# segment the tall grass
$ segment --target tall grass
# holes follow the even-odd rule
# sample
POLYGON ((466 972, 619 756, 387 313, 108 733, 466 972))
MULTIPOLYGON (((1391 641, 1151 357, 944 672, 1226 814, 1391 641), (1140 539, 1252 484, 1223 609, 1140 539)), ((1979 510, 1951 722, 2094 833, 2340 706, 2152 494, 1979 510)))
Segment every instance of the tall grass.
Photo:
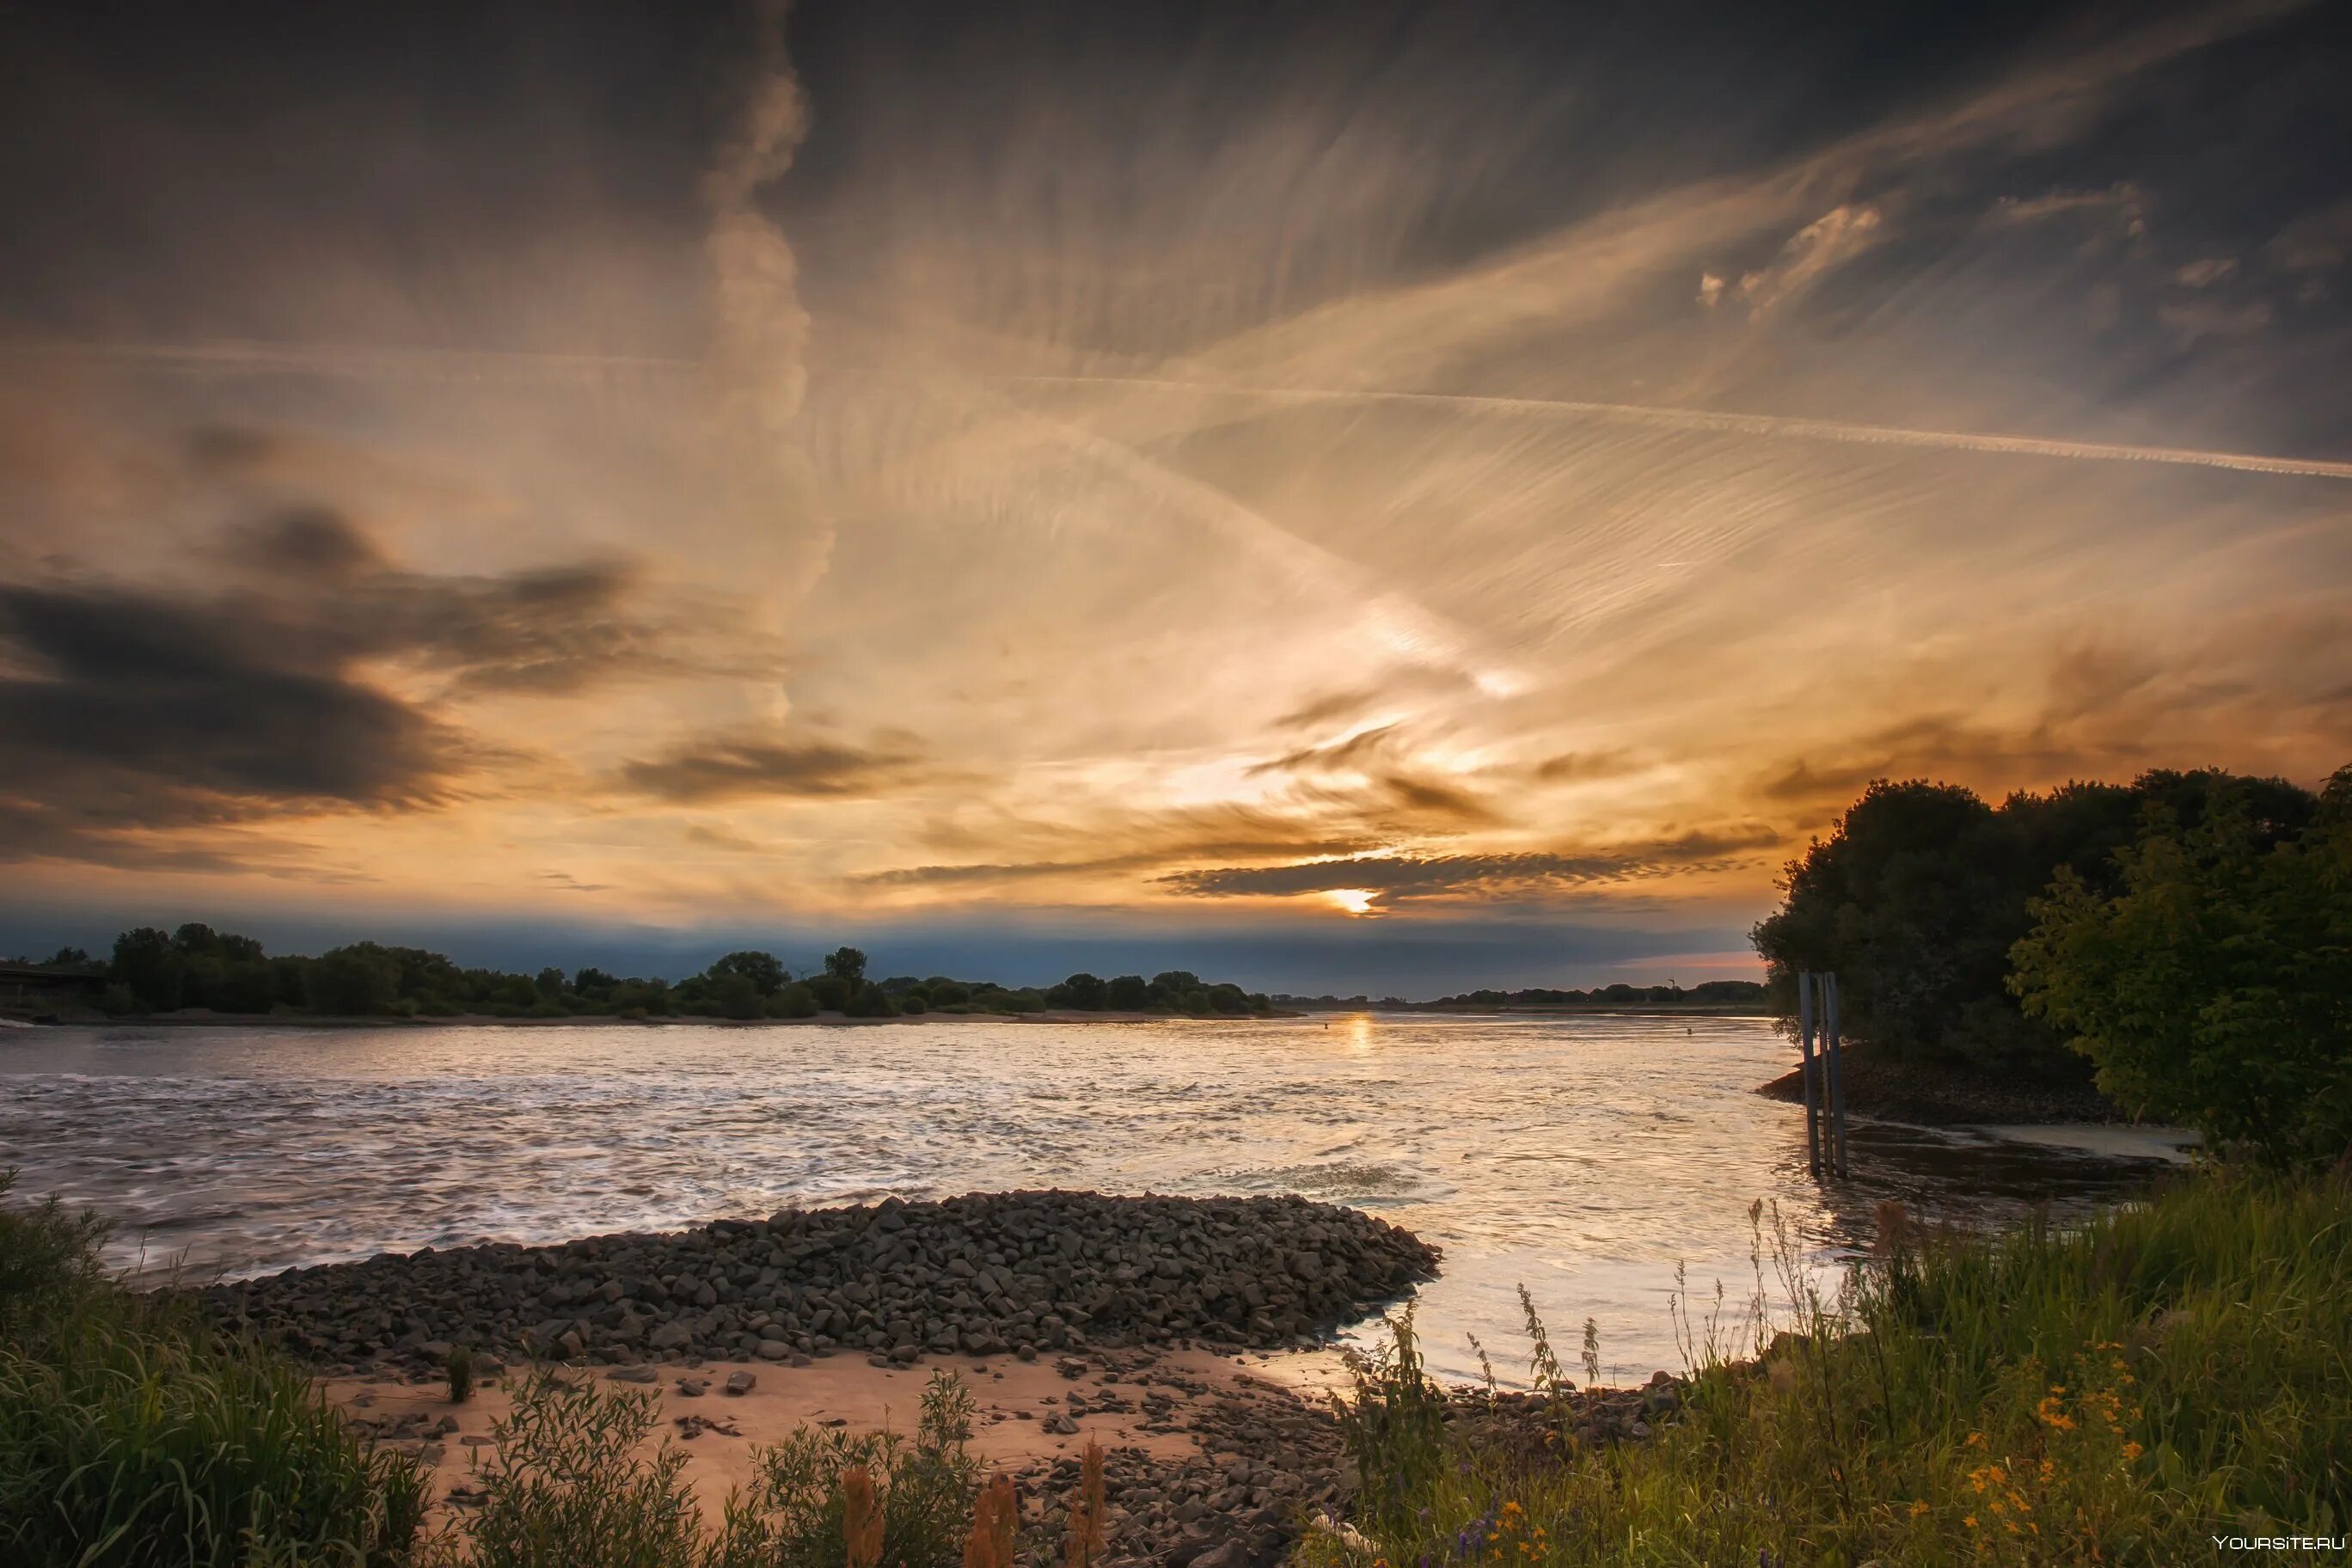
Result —
POLYGON ((53 1203, 28 1208, 0 1204, 0 1563, 29 1568, 145 1568, 149 1565, 393 1564, 406 1562, 425 1505, 425 1482, 412 1459, 358 1443, 296 1368, 256 1348, 220 1337, 184 1312, 115 1289, 96 1262, 103 1227, 53 1203))
MULTIPOLYGON (((1784 1323, 1750 1320, 1747 1360, 1731 1361, 1711 1316, 1679 1414, 1645 1444, 1582 1444, 1562 1397, 1542 1444, 1464 1438, 1475 1422, 1453 1422, 1432 1458, 1428 1389, 1406 1328, 1385 1355, 1360 1364, 1350 1425, 1362 1472, 1361 1534, 1313 1532, 1298 1554, 1306 1568, 1453 1563, 1727 1564, 2164 1563, 2215 1560, 2214 1536, 2342 1535, 2352 1514, 2352 1194, 2341 1178, 2297 1184, 2221 1173, 2182 1182, 2147 1203, 2064 1232, 2037 1223, 1992 1239, 1916 1234, 1897 1208, 1883 1211, 1879 1252, 1829 1299, 1810 1289, 1787 1236, 1759 1221, 1757 1303, 1771 1268, 1798 1305, 1784 1323)), ((2341 1553, 2287 1552, 2263 1561, 2341 1561, 2341 1553)))

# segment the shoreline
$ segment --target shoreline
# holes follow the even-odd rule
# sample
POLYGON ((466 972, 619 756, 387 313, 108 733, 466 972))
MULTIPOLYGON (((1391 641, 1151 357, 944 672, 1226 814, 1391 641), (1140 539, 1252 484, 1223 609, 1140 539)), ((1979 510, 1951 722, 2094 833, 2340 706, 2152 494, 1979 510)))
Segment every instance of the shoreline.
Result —
POLYGON ((809 1426, 907 1432, 929 1376, 952 1370, 980 1403, 973 1450, 1041 1510, 1064 1495, 1087 1443, 1104 1445, 1111 1538, 1130 1560, 1247 1567, 1278 1561, 1314 1512, 1343 1513, 1353 1489, 1336 1413, 1317 1394, 1338 1380, 1335 1360, 1291 1352, 1381 1312, 1437 1272, 1436 1248, 1361 1211, 1296 1198, 1122 1197, 1047 1190, 782 1212, 677 1232, 592 1237, 535 1248, 493 1243, 320 1265, 187 1292, 226 1329, 247 1331, 310 1372, 314 1386, 362 1435, 412 1453, 431 1473, 443 1518, 478 1503, 471 1466, 494 1457, 497 1423, 526 1371, 654 1400, 657 1434, 678 1441, 707 1521, 754 1475, 754 1449, 809 1426), (472 1401, 453 1405, 446 1393, 446 1357, 467 1346, 483 1379, 472 1401), (1286 1378, 1265 1373, 1279 1352, 1286 1378))
POLYGON ((862 1017, 825 1011, 808 1017, 734 1019, 703 1015, 665 1015, 636 1017, 615 1014, 578 1014, 554 1018, 467 1013, 438 1016, 269 1014, 230 1014, 191 1009, 168 1014, 111 1015, 88 1010, 20 1017, 0 1013, 0 1023, 34 1027, 290 1027, 333 1029, 372 1027, 491 1026, 550 1027, 631 1025, 652 1026, 709 1026, 745 1027, 919 1025, 930 1022, 1024 1024, 1136 1024, 1168 1022, 1213 1025, 1272 1021, 1319 1021, 1355 1017, 1491 1019, 1499 1017, 1692 1016, 1768 1019, 1770 1016, 1743 1006, 1688 1007, 1633 1005, 1612 1007, 1469 1010, 1383 1009, 1276 1009, 1268 1013, 1193 1015, 1164 1012, 1058 1009, 1020 1013, 930 1011, 882 1017, 862 1017))
POLYGON ((1281 1011, 1266 1014, 1219 1015, 1049 1009, 1033 1013, 941 1012, 866 1017, 825 1011, 808 1017, 738 1019, 699 1015, 665 1015, 638 1017, 614 1014, 579 1014, 558 1017, 509 1016, 484 1013, 440 1016, 268 1014, 227 1014, 192 1009, 172 1014, 115 1016, 94 1012, 44 1016, 48 1021, 26 1021, 33 1027, 290 1027, 332 1029, 372 1027, 491 1026, 554 1027, 604 1026, 764 1027, 919 1025, 925 1023, 1085 1023, 1124 1024, 1160 1022, 1218 1024, 1305 1018, 1310 1015, 1281 1011))
MULTIPOLYGON (((1934 1127, 2030 1124, 2129 1124, 2137 1121, 2090 1086, 2010 1080, 1928 1064, 1892 1064, 1871 1056, 1848 1053, 1842 1066, 1845 1106, 1850 1114, 1874 1120, 1934 1127)), ((1803 1103, 1802 1069, 1793 1068, 1755 1089, 1757 1094, 1786 1103, 1803 1103)))

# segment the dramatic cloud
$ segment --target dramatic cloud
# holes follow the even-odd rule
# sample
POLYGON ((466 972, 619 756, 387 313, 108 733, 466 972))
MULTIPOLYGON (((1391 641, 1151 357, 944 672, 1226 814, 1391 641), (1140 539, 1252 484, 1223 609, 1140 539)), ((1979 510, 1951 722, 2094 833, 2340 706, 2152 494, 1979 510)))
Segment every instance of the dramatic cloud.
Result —
POLYGON ((866 750, 836 743, 796 743, 744 736, 713 736, 692 742, 658 758, 627 763, 622 773, 629 786, 663 799, 689 804, 761 798, 814 798, 877 795, 905 785, 918 776, 919 758, 912 750, 866 750))
POLYGON ((1181 892, 1197 897, 1291 896, 1305 893, 1363 889, 1376 907, 1406 899, 1520 897, 1637 881, 1703 866, 1719 868, 1743 852, 1769 848, 1781 841, 1779 833, 1761 827, 1687 834, 1663 840, 1580 853, 1535 852, 1423 857, 1373 856, 1270 867, 1214 868, 1183 872, 1161 879, 1181 892))
POLYGON ((2293 0, 2131 14, 2084 6, 1622 14, 1497 5, 1116 8, 1048 0, 1027 26, 903 0, 795 10, 609 6, 553 35, 490 8, 390 12, 355 37, 331 7, 273 28, 168 20, 133 59, 101 15, 54 7, 0 22, 13 86, 0 295, 0 837, 23 899, 231 899, 247 878, 337 881, 350 905, 856 931, 859 922, 1270 927, 1548 951, 1499 927, 1599 919, 1685 935, 1623 953, 1717 952, 1772 900, 1772 868, 1874 777, 1947 777, 1992 795, 2169 764, 2325 775, 2352 732, 2350 185, 2310 149, 2352 138, 2341 29, 2293 0))

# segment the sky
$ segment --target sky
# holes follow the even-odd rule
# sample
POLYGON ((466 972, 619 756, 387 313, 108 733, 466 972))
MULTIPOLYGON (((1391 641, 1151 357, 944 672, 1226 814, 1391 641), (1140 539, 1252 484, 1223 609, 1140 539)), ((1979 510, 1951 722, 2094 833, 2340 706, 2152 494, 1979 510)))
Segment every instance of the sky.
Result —
POLYGON ((596 959, 675 973, 745 940, 799 957, 855 939, 886 969, 1054 976, 1184 965, 1270 989, 1353 993, 1746 976, 1778 871, 1873 778, 1935 777, 1988 794, 2207 764, 2317 782, 2352 754, 2352 19, 2326 5, 1889 6, 1398 5, 808 5, 16 7, 0 25, 0 948, 205 918, 299 949, 374 933, 507 961, 596 959))

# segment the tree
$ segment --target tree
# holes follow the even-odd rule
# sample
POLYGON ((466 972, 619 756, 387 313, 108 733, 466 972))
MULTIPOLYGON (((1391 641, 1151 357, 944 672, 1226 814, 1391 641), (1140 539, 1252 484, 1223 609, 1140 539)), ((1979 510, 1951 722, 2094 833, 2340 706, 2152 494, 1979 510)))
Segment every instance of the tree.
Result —
POLYGON ((882 1017, 898 1016, 898 1009, 890 997, 875 982, 861 983, 850 993, 843 1008, 845 1016, 856 1017, 882 1017))
POLYGON ((862 951, 844 945, 826 956, 823 961, 826 974, 843 982, 854 995, 857 987, 864 984, 867 957, 862 951))
POLYGON ((785 984, 766 1004, 765 1011, 769 1016, 794 1018, 814 1016, 820 1009, 809 984, 798 982, 785 984))
POLYGON ((761 997, 772 996, 792 978, 783 964, 772 954, 762 951, 746 950, 729 953, 713 963, 706 973, 715 980, 725 975, 740 975, 750 981, 761 997))
POLYGON ((716 974, 711 986, 711 994, 723 1016, 732 1019, 751 1019, 762 1015, 763 1000, 752 978, 738 970, 716 974))
POLYGON ((2014 988, 2028 1012, 2070 1033, 2073 1046, 2096 1064, 2101 1089, 2130 1109, 2197 1127, 2214 1146, 2239 1146, 2268 1164, 2328 1163, 2352 1152, 2352 766, 2335 774, 2298 837, 2254 787, 2209 792, 2191 826, 2159 798, 2138 845, 2118 855, 2118 889, 2104 894, 2069 868, 2033 907, 2035 927, 2017 946, 2014 988))
POLYGON ((1106 984, 1106 1003, 1110 1009, 1121 1011, 1141 1011, 1149 1006, 1151 999, 1150 985, 1141 976, 1129 974, 1112 978, 1106 984))
POLYGON ((1874 783, 1843 815, 1826 841, 1817 840, 1784 871, 1784 906, 1755 928, 1752 940, 1767 963, 1769 999, 1785 1019, 1795 1012, 1795 976, 1803 970, 1833 970, 1840 977, 1842 1026, 1847 1040, 1901 1058, 1956 1060, 1982 1068, 2054 1076, 2080 1075, 2081 1066, 2045 1018, 2022 1012, 2008 986, 2011 951, 2034 923, 2029 906, 2065 869, 2095 892, 2114 889, 2116 852, 2134 843, 2144 805, 2163 802, 2186 820, 2200 815, 2215 791, 2236 791, 2264 834, 2287 834, 2310 816, 2311 797, 2289 783, 2201 772, 2145 773, 2130 786, 2074 783, 2043 795, 2019 792, 1994 807, 1963 787, 1918 781, 1874 783))
POLYGON ((52 956, 43 962, 44 967, 77 967, 89 964, 91 961, 89 953, 85 950, 72 946, 61 946, 52 956))
POLYGON ((398 994, 399 963, 389 951, 373 942, 361 942, 328 951, 310 964, 306 975, 307 1004, 312 1012, 334 1016, 372 1016, 387 1012, 398 994))
POLYGON ((1059 994, 1058 1005, 1079 1010, 1098 1011, 1106 1008, 1108 998, 1108 986, 1104 981, 1089 973, 1080 973, 1070 975, 1055 990, 1059 994))
POLYGON ((534 989, 539 999, 552 1001, 560 998, 565 987, 565 974, 560 968, 549 966, 541 969, 535 977, 534 989))
POLYGON ((136 1009, 152 1012, 173 1010, 180 1005, 186 968, 185 956, 175 948, 170 935, 160 929, 146 926, 120 933, 114 944, 109 975, 126 989, 136 1009))

